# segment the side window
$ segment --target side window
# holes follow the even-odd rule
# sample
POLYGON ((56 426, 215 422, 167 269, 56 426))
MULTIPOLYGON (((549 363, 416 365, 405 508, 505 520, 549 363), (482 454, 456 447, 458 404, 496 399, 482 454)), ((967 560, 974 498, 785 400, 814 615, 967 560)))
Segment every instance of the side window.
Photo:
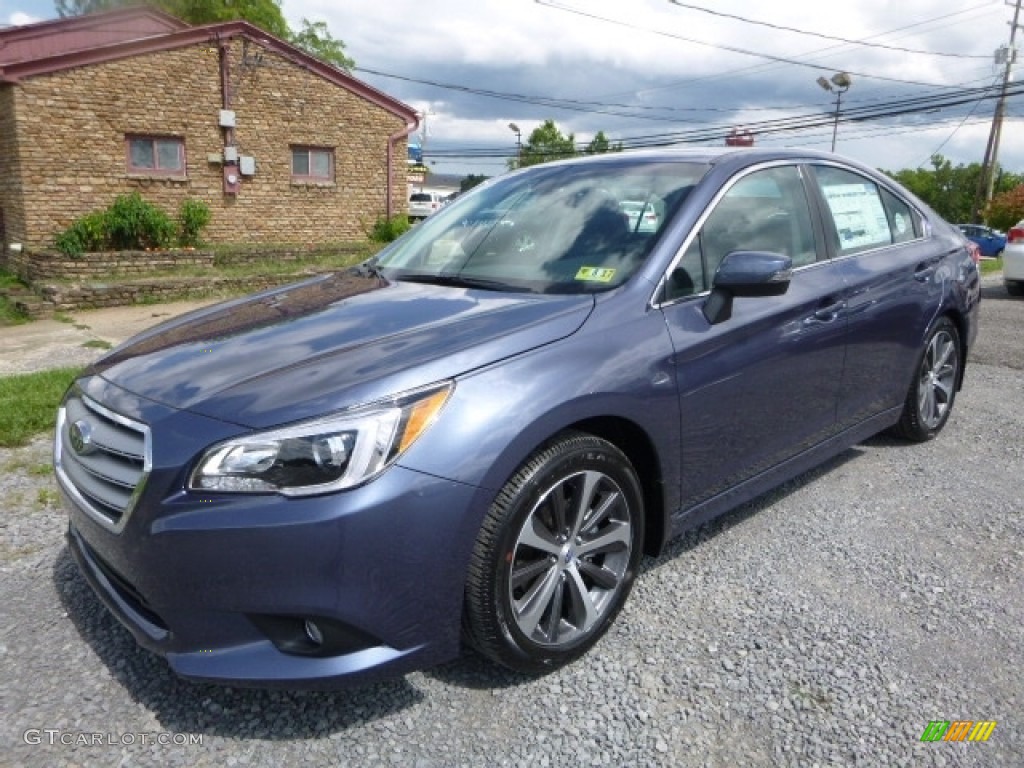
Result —
POLYGON ((921 236, 921 225, 918 216, 909 205, 882 187, 881 194, 885 208, 892 237, 894 243, 901 243, 913 240, 921 236))
POLYGON ((334 182, 334 150, 330 148, 303 146, 291 146, 291 152, 292 158, 291 169, 292 180, 302 182, 334 182))
POLYGON ((789 256, 796 267, 814 263, 817 257, 809 206, 797 166, 781 166, 752 173, 736 182, 718 203, 685 253, 668 281, 666 296, 668 300, 710 289, 717 267, 728 253, 741 250, 774 252, 789 256))
POLYGON ((185 176, 185 159, 184 140, 178 137, 164 137, 129 135, 126 137, 127 153, 127 172, 137 174, 147 174, 171 176, 185 176))
MULTIPOLYGON (((847 255, 887 245, 894 242, 893 231, 878 186, 872 181, 855 173, 829 166, 815 166, 814 170, 817 181, 830 211, 835 227, 835 244, 839 254, 847 255)), ((904 213, 909 212, 904 205, 904 213)))

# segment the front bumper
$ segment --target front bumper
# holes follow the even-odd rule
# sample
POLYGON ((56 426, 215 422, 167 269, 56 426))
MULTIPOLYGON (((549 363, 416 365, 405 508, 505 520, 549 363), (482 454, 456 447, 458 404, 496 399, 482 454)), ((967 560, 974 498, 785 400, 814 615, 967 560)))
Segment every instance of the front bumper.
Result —
MULTIPOLYGON (((264 687, 325 688, 388 677, 450 659, 458 653, 465 568, 479 522, 472 510, 488 508, 487 491, 396 466, 363 487, 326 496, 290 499, 274 495, 199 494, 182 491, 182 465, 161 469, 158 454, 147 488, 121 530, 113 531, 85 512, 63 485, 61 490, 70 518, 67 542, 83 574, 103 602, 144 647, 164 656, 177 674, 188 678, 264 687), (324 652, 288 640, 289 626, 301 628, 306 617, 330 627, 336 642, 324 652)), ((159 455, 161 426, 155 425, 154 446, 159 455)))

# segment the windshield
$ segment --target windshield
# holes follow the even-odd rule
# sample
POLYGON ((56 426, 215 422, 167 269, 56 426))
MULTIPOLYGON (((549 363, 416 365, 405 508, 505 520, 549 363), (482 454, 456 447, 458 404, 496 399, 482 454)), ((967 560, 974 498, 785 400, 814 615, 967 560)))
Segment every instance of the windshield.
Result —
POLYGON ((571 293, 604 291, 622 284, 643 264, 662 229, 707 169, 707 165, 687 162, 623 161, 539 166, 524 173, 498 179, 458 198, 414 229, 381 254, 375 265, 390 279, 478 287, 495 290, 571 293))

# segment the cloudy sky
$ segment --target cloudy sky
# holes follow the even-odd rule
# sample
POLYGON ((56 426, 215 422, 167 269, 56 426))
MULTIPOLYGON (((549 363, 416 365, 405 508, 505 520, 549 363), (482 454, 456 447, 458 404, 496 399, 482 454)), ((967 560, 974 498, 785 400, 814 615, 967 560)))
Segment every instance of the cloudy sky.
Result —
MULTIPOLYGON (((283 0, 284 15, 295 28, 302 17, 325 22, 357 63, 356 75, 426 114, 426 157, 436 172, 498 174, 515 151, 516 137, 509 124, 518 125, 525 141, 532 129, 549 117, 583 143, 599 131, 629 147, 682 141, 715 144, 732 128, 751 129, 758 145, 830 148, 836 96, 818 86, 816 78, 846 71, 853 83, 841 99, 844 116, 861 120, 839 124, 837 152, 889 170, 926 165, 936 151, 958 163, 981 162, 996 101, 990 97, 1002 71, 994 63, 994 50, 1008 41, 1013 9, 1000 0, 855 0, 844 4, 789 0, 755 4, 742 0, 390 0, 283 0)), ((1007 169, 1024 173, 1024 94, 1009 98, 998 158, 1007 169)), ((55 16, 52 0, 0 0, 0 23, 23 23, 55 16)))

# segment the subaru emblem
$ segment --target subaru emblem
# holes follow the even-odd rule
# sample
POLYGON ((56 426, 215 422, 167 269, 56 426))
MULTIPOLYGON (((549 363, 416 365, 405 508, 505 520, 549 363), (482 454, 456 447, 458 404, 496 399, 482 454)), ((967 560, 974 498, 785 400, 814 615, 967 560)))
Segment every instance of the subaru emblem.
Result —
POLYGON ((69 441, 76 454, 81 455, 87 455, 95 451, 95 446, 92 442, 92 426, 87 420, 77 420, 71 426, 69 430, 69 441))

